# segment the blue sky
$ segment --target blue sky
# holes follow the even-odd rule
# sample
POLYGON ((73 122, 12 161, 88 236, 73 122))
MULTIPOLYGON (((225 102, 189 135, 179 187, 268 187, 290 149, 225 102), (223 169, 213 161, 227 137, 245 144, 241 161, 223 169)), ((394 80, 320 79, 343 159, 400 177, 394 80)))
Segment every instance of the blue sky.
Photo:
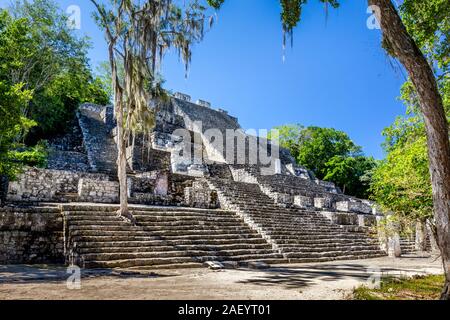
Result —
MULTIPOLYGON (((380 145, 383 140, 381 130, 393 122, 396 116, 404 113, 404 107, 397 98, 405 76, 396 64, 388 58, 380 46, 380 31, 367 29, 367 2, 363 0, 343 0, 340 9, 330 11, 326 20, 323 4, 310 0, 304 9, 302 19, 294 34, 294 48, 287 47, 285 63, 282 59, 282 38, 279 0, 226 0, 215 25, 206 35, 204 41, 194 47, 189 77, 185 79, 184 66, 174 54, 168 54, 162 69, 167 89, 189 93, 195 100, 200 98, 211 102, 213 107, 225 109, 238 118, 243 128, 269 129, 273 126, 290 123, 331 127, 347 132, 356 143, 362 146, 366 154, 379 158, 384 157, 380 145)), ((81 32, 92 38, 93 47, 89 54, 93 68, 100 62, 107 59, 106 47, 102 33, 92 20, 91 13, 94 9, 89 0, 63 0, 59 2, 64 9, 71 5, 78 5, 81 9, 81 32)))

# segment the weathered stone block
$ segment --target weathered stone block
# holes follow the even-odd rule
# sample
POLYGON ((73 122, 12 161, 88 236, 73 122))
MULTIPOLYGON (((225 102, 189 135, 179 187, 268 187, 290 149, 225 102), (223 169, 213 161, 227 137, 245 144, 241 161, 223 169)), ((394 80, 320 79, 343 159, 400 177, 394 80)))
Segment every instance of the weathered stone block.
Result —
POLYGON ((331 208, 332 206, 332 199, 330 198, 314 198, 314 207, 319 208, 331 208))
POLYGON ((200 208, 217 208, 221 205, 219 205, 218 197, 216 191, 209 189, 208 184, 202 181, 196 181, 192 183, 192 187, 187 187, 184 189, 185 197, 185 202, 188 206, 200 208))
POLYGON ((48 210, 44 208, 0 208, 0 264, 25 263, 59 263, 63 262, 63 230, 62 215, 56 210, 48 210))
POLYGON ((362 227, 370 227, 376 225, 377 221, 376 217, 374 215, 366 214, 358 214, 358 225, 362 227))
POLYGON ((177 98, 184 101, 190 102, 191 100, 191 96, 180 92, 176 92, 174 95, 176 99, 177 98))
POLYGON ((78 196, 80 201, 94 202, 103 203, 113 203, 119 201, 119 183, 115 181, 101 181, 85 178, 81 178, 79 182, 78 196))
POLYGON ((312 197, 310 197, 297 195, 295 196, 294 197, 294 204, 302 208, 307 208, 314 207, 314 201, 312 197))
POLYGON ((368 205, 364 203, 360 202, 348 201, 338 201, 340 202, 336 202, 336 210, 346 212, 355 212, 360 213, 371 214, 372 212, 372 208, 368 205))
POLYGON ((196 105, 197 104, 204 107, 209 108, 211 108, 211 103, 207 101, 199 99, 199 100, 196 101, 196 105))
POLYGON ((326 217, 332 222, 335 224, 348 226, 351 225, 358 225, 358 218, 357 214, 349 213, 345 213, 331 212, 325 211, 320 213, 326 217))
POLYGON ((285 204, 293 204, 294 202, 294 196, 289 194, 276 192, 274 193, 273 194, 273 199, 274 199, 276 203, 285 204))

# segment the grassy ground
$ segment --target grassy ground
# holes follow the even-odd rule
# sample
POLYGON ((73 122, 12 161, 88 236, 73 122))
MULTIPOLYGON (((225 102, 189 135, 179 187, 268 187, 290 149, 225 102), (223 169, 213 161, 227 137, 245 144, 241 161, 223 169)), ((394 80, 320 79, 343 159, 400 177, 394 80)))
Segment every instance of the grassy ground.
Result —
POLYGON ((380 288, 376 289, 373 289, 363 286, 354 289, 352 298, 356 300, 434 300, 439 298, 444 282, 444 275, 429 275, 427 276, 416 276, 408 278, 403 278, 387 277, 382 279, 380 288))

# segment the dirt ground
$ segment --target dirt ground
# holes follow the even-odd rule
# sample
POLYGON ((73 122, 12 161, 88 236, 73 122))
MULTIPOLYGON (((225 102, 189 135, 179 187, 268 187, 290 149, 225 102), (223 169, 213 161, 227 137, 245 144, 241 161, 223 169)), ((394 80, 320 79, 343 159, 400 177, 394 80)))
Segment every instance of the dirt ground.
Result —
POLYGON ((278 265, 267 269, 230 269, 214 271, 207 269, 158 270, 151 272, 139 273, 115 270, 81 270, 80 289, 74 289, 74 284, 66 280, 71 276, 63 266, 28 266, 22 265, 0 266, 0 300, 11 299, 78 299, 117 299, 124 300, 133 299, 144 300, 224 299, 260 300, 271 299, 346 299, 355 286, 368 283, 380 275, 440 274, 442 270, 439 258, 414 256, 397 259, 386 258, 322 263, 278 265))

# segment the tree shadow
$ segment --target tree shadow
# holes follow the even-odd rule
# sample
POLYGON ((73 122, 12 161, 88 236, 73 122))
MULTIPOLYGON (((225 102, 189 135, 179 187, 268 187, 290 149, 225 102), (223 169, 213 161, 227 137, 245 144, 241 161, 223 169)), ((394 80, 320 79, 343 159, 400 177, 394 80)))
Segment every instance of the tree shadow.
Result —
MULTIPOLYGON (((63 265, 0 265, 0 284, 11 284, 15 283, 19 284, 36 283, 42 282, 49 283, 54 283, 67 281, 76 271, 63 265)), ((148 272, 134 271, 115 269, 80 269, 81 280, 85 279, 101 277, 132 278, 155 278, 168 277, 173 275, 160 274, 153 272, 148 272)))
POLYGON ((337 265, 318 265, 311 267, 307 266, 303 267, 278 267, 258 270, 261 274, 255 277, 248 279, 239 281, 238 283, 247 284, 253 284, 263 286, 282 286, 289 289, 296 288, 305 288, 316 284, 320 281, 331 282, 342 280, 355 280, 364 281, 369 280, 371 276, 378 274, 381 275, 394 274, 413 272, 417 272, 417 270, 399 267, 400 268, 381 267, 376 270, 367 265, 359 264, 344 264, 337 265))

